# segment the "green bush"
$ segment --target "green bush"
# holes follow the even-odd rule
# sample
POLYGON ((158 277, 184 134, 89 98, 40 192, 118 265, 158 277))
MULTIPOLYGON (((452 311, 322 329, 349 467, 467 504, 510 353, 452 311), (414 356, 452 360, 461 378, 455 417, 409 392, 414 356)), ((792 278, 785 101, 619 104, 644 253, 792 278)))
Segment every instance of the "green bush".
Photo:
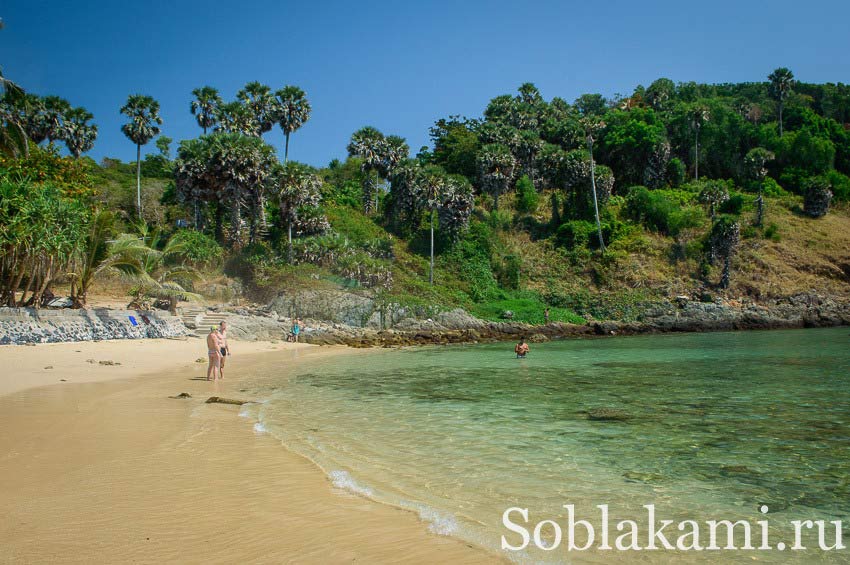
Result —
POLYGON ((790 194, 780 186, 774 178, 768 177, 763 181, 762 188, 763 192, 765 196, 774 197, 784 197, 790 194))
MULTIPOLYGON (((530 293, 517 293, 517 296, 475 305, 469 311, 474 315, 484 319, 495 320, 503 320, 502 316, 505 311, 513 312, 512 321, 533 324, 543 324, 545 320, 544 312, 547 306, 539 297, 530 293)), ((549 305, 550 311, 550 322, 561 322, 583 324, 587 321, 568 308, 549 305)))
POLYGON ((685 181, 686 173, 686 168, 683 162, 677 158, 671 158, 667 165, 666 173, 669 186, 678 187, 685 181))
POLYGON ((507 289, 516 290, 520 287, 521 263, 520 259, 515 255, 506 255, 498 268, 497 277, 502 287, 507 289))
POLYGON ((743 195, 739 193, 732 193, 729 199, 720 206, 718 212, 726 214, 740 215, 743 209, 745 200, 743 195))
POLYGON ((777 224, 771 222, 765 229, 763 234, 765 238, 775 242, 780 242, 781 238, 777 224))
POLYGON ((582 220, 573 220, 560 225, 555 235, 556 244, 567 249, 584 248, 588 247, 590 243, 591 237, 595 237, 596 227, 593 223, 582 220))
POLYGON ((172 240, 180 244, 180 251, 179 255, 184 259, 192 263, 197 266, 211 267, 220 265, 224 254, 223 249, 212 237, 208 236, 201 232, 187 229, 183 229, 178 231, 172 236, 172 240))
POLYGON ((532 182, 527 175, 523 175, 516 183, 516 207, 517 211, 525 213, 531 213, 536 211, 538 205, 539 197, 537 192, 532 182))
POLYGON ((830 183, 833 194, 833 199, 837 202, 845 202, 850 201, 850 177, 847 176, 834 170, 830 170, 825 176, 830 183))
MULTIPOLYGON (((651 191, 645 187, 637 186, 630 189, 627 198, 627 203, 625 211, 628 217, 643 224, 649 229, 675 237, 684 229, 699 226, 703 222, 704 214, 697 206, 682 206, 673 200, 666 194, 672 191, 651 191)), ((677 199, 685 197, 682 195, 677 195, 677 199)), ((683 191, 673 191, 679 194, 683 191)))

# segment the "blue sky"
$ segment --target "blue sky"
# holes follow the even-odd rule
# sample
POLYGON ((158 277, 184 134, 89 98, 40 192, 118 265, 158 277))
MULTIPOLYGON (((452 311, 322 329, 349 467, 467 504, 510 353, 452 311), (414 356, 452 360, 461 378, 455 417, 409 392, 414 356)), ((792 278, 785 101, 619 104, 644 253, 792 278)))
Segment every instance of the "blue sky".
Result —
MULTIPOLYGON (((292 83, 305 89, 313 107, 312 119, 291 138, 290 157, 319 167, 344 154, 350 133, 364 125, 373 125, 388 134, 405 135, 413 151, 428 143, 428 129, 436 119, 453 114, 480 116, 489 98, 514 91, 524 81, 534 82, 547 100, 557 95, 571 101, 584 92, 627 93, 662 76, 678 81, 722 82, 759 81, 778 65, 791 68, 798 79, 809 82, 850 82, 850 42, 845 27, 850 18, 850 1, 731 1, 693 2, 607 0, 603 2, 544 1, 384 2, 163 1, 129 2, 6 0, 0 7, 6 29, 0 32, 0 64, 5 75, 34 93, 60 95, 92 112, 101 131, 91 157, 135 158, 135 147, 121 134, 119 109, 130 93, 150 94, 162 103, 163 133, 177 141, 201 134, 189 110, 192 89, 209 83, 230 100, 247 81, 258 80, 276 89, 292 83)), ((278 128, 264 137, 282 153, 283 137, 278 128)))

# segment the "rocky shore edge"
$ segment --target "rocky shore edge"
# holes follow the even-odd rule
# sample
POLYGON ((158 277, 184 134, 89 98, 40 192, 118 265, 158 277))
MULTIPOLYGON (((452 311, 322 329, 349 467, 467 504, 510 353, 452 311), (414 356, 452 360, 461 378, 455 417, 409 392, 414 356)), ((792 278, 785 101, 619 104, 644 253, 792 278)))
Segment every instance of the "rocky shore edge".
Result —
MULTIPOLYGON (((761 303, 729 301, 703 302, 682 296, 670 301, 647 303, 636 321, 589 321, 585 324, 551 323, 543 325, 532 325, 509 321, 494 322, 478 319, 461 309, 436 313, 430 318, 405 318, 384 329, 305 318, 300 341, 316 345, 344 345, 356 348, 494 342, 524 339, 534 342, 583 337, 680 332, 783 329, 850 325, 850 302, 814 293, 796 295, 761 303)), ((191 334, 180 319, 163 312, 143 312, 99 309, 81 310, 41 310, 0 308, 0 345, 108 339, 135 339, 157 337, 175 337, 191 334)), ((285 340, 293 319, 279 315, 272 304, 260 308, 222 307, 217 309, 230 323, 231 335, 240 340, 285 340)))
MULTIPOLYGON (((301 340, 314 345, 344 345, 357 348, 492 342, 526 339, 532 342, 542 342, 558 339, 599 336, 647 334, 653 333, 783 329, 850 325, 850 303, 813 293, 792 296, 764 303, 744 302, 702 302, 679 296, 673 301, 647 303, 638 321, 590 321, 586 324, 551 323, 543 325, 532 325, 508 321, 496 322, 478 319, 460 309, 439 313, 428 319, 407 318, 386 329, 353 326, 310 319, 303 319, 305 327, 301 340)), ((260 309, 233 309, 229 317, 233 334, 243 339, 281 339, 289 330, 292 321, 268 307, 260 309)))

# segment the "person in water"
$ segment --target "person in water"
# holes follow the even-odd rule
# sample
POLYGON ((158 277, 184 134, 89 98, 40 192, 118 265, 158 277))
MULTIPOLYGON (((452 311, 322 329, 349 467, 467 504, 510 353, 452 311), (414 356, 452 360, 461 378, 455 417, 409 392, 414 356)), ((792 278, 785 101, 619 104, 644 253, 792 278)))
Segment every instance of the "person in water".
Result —
POLYGON ((515 347, 515 351, 517 358, 525 358, 529 350, 529 346, 523 338, 515 347))
POLYGON ((221 340, 217 328, 212 326, 208 335, 207 340, 209 364, 207 374, 207 380, 209 381, 212 374, 213 380, 217 380, 221 373, 221 340))

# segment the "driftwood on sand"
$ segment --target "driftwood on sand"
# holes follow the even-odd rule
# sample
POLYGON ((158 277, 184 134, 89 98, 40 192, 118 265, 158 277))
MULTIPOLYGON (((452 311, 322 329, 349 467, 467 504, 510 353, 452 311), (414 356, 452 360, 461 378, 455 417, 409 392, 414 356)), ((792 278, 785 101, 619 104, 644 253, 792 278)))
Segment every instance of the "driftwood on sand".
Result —
POLYGON ((251 401, 240 400, 224 398, 222 397, 214 396, 208 398, 204 403, 216 403, 237 405, 241 405, 251 403, 251 401))

